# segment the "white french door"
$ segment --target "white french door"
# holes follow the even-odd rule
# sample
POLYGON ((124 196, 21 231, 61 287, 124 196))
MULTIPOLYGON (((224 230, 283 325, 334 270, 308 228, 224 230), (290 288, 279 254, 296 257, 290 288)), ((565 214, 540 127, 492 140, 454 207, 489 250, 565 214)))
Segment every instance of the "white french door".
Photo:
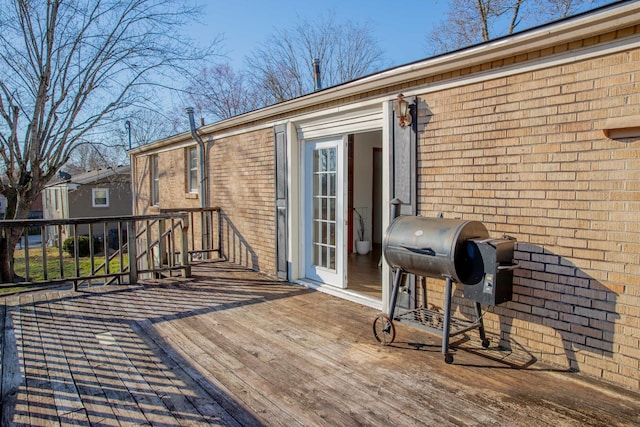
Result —
POLYGON ((345 246, 345 206, 344 141, 342 137, 307 142, 305 146, 305 272, 306 278, 340 287, 346 287, 344 272, 346 251, 345 246))

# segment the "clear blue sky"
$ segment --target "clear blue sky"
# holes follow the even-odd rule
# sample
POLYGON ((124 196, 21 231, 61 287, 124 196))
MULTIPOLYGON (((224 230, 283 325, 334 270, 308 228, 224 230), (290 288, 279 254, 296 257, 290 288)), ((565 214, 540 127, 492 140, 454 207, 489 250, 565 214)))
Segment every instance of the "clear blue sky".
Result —
POLYGON ((428 57, 425 46, 425 36, 440 19, 447 8, 448 0, 407 0, 403 1, 385 0, 327 0, 323 1, 301 0, 233 0, 229 1, 213 0, 204 0, 204 14, 201 18, 203 25, 194 25, 189 32, 193 38, 206 42, 210 41, 217 35, 222 35, 224 39, 222 47, 234 67, 241 67, 244 58, 254 48, 267 39, 277 25, 282 25, 286 28, 294 27, 297 19, 312 21, 317 16, 326 16, 329 11, 334 11, 338 22, 349 20, 355 23, 369 22, 372 34, 385 54, 385 64, 389 67, 407 63, 428 57))

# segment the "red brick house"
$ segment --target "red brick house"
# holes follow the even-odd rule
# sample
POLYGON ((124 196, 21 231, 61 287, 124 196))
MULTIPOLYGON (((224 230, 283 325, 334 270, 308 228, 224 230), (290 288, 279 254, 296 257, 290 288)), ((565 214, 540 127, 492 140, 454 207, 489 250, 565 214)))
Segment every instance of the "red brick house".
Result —
MULTIPOLYGON (((476 46, 401 66, 197 129, 206 147, 207 205, 220 207, 254 255, 241 261, 255 269, 387 311, 391 287, 389 270, 384 261, 378 270, 379 255, 352 255, 354 228, 353 208, 365 216, 365 235, 377 247, 390 220, 390 200, 400 198, 404 214, 482 221, 494 238, 506 234, 517 238, 515 256, 521 267, 515 271, 513 300, 490 309, 484 316, 486 326, 503 347, 523 349, 537 359, 637 390, 640 386, 640 1, 620 2, 595 11, 476 46), (394 113, 394 101, 401 92, 414 108, 413 125, 401 127, 394 113), (362 267, 378 278, 371 290, 359 283, 362 267)), ((131 150, 135 214, 149 214, 164 208, 200 207, 202 199, 194 177, 198 145, 189 131, 131 150)), ((430 303, 439 304, 443 300, 441 280, 426 280, 430 303)), ((456 289, 454 302, 462 312, 467 308, 456 289)), ((229 258, 235 259, 230 247, 223 248, 229 258)))

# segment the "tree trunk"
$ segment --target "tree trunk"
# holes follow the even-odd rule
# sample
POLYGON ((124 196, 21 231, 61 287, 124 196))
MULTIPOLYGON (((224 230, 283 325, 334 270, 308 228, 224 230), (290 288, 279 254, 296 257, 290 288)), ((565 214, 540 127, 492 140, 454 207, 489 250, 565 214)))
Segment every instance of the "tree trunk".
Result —
MULTIPOLYGON (((0 230, 0 283, 14 283, 17 278, 14 269, 14 258, 16 246, 25 230, 21 227, 8 227, 0 230)), ((30 185, 26 186, 30 189, 21 194, 14 192, 6 192, 7 201, 6 220, 19 219, 27 219, 32 205, 37 193, 34 189, 33 181, 30 185)))
POLYGON ((0 239, 0 283, 11 283, 15 281, 16 277, 14 269, 14 255, 16 246, 20 239, 22 232, 22 228, 12 227, 3 229, 0 239))

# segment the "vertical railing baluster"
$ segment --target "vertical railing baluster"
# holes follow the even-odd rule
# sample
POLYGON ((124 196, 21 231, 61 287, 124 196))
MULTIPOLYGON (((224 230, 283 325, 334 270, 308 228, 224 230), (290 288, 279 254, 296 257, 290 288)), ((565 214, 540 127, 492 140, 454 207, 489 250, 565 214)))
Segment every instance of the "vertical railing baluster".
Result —
POLYGON ((62 225, 61 224, 57 226, 58 246, 58 259, 60 271, 60 277, 61 279, 65 278, 64 266, 63 251, 62 229, 62 225))
POLYGON ((194 212, 189 212, 189 230, 191 239, 190 241, 190 245, 189 247, 191 251, 195 251, 195 234, 194 212))
MULTIPOLYGON (((124 272, 124 249, 123 247, 124 245, 122 233, 122 222, 118 220, 118 226, 117 235, 118 243, 117 245, 119 249, 120 273, 124 272)), ((118 279, 118 283, 122 285, 121 276, 119 274, 118 279)), ((127 246, 128 248, 128 243, 127 246)))
POLYGON ((207 223, 208 233, 208 259, 211 259, 212 257, 213 250, 215 250, 214 243, 214 237, 215 233, 214 232, 212 215, 213 213, 211 210, 207 209, 206 212, 207 223))
POLYGON ((203 210, 202 209, 199 213, 200 219, 200 238, 201 259, 204 260, 206 256, 205 249, 206 251, 206 225, 205 214, 203 210))
POLYGON ((182 267, 183 277, 191 277, 191 270, 188 251, 189 245, 188 239, 189 237, 189 229, 193 228, 193 224, 189 222, 191 216, 187 214, 183 214, 181 222, 182 251, 182 267))
POLYGON ((146 250, 147 266, 150 270, 154 269, 155 263, 152 252, 152 238, 151 231, 150 222, 148 219, 146 222, 146 245, 147 249, 146 250))
POLYGON ((89 286, 92 286, 92 280, 91 276, 96 273, 95 272, 95 263, 94 259, 95 251, 93 235, 93 228, 94 224, 90 223, 88 226, 89 232, 89 249, 90 265, 90 269, 91 273, 89 278, 88 281, 89 286))
POLYGON ((25 281, 28 282, 29 280, 30 273, 29 244, 29 238, 28 240, 29 232, 29 228, 27 227, 23 229, 22 236, 21 238, 24 238, 24 242, 25 242, 24 246, 25 266, 25 281), (26 230, 26 235, 25 233, 26 230))
POLYGON ((175 264, 175 219, 171 217, 170 229, 169 227, 168 254, 169 252, 168 264, 171 272, 175 264))
POLYGON ((164 242, 165 242, 165 219, 160 219, 158 223, 158 264, 157 269, 161 272, 163 265, 165 253, 166 246, 164 242))
POLYGON ((46 244, 47 242, 45 238, 46 232, 46 226, 42 225, 41 228, 40 232, 41 238, 41 243, 43 270, 43 280, 48 280, 48 269, 47 250, 47 246, 46 244))
POLYGON ((79 248, 78 227, 77 223, 73 225, 74 252, 75 273, 74 282, 74 290, 77 291, 78 289, 78 282, 77 278, 80 276, 79 253, 79 248))
POLYGON ((131 220, 127 222, 127 233, 128 247, 129 269, 129 284, 133 285, 137 284, 138 280, 137 258, 136 235, 135 221, 131 220))
POLYGON ((222 235, 223 233, 221 215, 221 210, 217 208, 216 212, 217 228, 218 239, 217 246, 219 258, 222 259, 223 257, 223 237, 222 235))
POLYGON ((109 249, 107 238, 108 221, 104 221, 103 224, 103 234, 102 245, 103 245, 102 249, 104 253, 105 267, 104 266, 105 271, 105 275, 109 275, 110 273, 110 265, 109 267, 110 262, 109 249))

